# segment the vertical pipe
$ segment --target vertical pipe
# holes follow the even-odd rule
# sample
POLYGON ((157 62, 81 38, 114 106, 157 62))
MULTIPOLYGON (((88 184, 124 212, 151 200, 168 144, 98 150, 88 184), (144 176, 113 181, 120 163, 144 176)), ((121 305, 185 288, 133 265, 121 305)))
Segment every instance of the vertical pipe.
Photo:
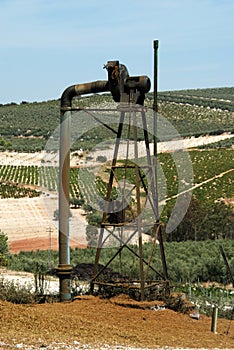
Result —
POLYGON ((69 230, 69 183, 70 161, 70 135, 71 111, 67 110, 65 113, 61 112, 60 125, 60 143, 59 166, 59 263, 58 272, 60 280, 60 297, 61 301, 67 301, 71 299, 70 286, 70 276, 71 272, 70 257, 69 230))
POLYGON ((158 103, 157 99, 158 91, 158 40, 154 40, 153 44, 154 52, 154 101, 153 108, 157 114, 158 111, 158 103))
POLYGON ((157 214, 156 220, 158 221, 159 217, 158 210, 158 198, 157 177, 157 128, 157 123, 158 103, 157 99, 158 91, 158 40, 154 40, 153 44, 154 52, 154 101, 153 105, 154 115, 154 124, 153 129, 154 127, 153 138, 153 160, 155 172, 155 196, 156 194, 155 203, 155 211, 157 214))
POLYGON ((71 117, 72 98, 84 94, 109 91, 109 85, 108 81, 97 81, 84 84, 79 84, 70 86, 66 89, 64 91, 61 97, 61 106, 60 129, 60 139, 59 162, 59 265, 57 271, 60 281, 60 297, 61 301, 66 301, 71 300, 71 277, 72 267, 70 263, 70 253, 69 230, 69 198, 70 176, 70 149, 71 117))

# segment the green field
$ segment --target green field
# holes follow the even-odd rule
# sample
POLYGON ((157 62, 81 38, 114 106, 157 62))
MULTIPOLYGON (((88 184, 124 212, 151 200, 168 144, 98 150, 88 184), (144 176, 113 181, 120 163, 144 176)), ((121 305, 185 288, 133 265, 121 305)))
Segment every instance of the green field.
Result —
MULTIPOLYGON (((201 200, 209 200, 213 201, 222 198, 230 198, 234 197, 233 188, 234 173, 233 168, 233 151, 230 149, 221 149, 217 150, 191 150, 189 153, 192 163, 194 180, 194 186, 206 182, 193 190, 194 194, 201 200)), ((15 197, 14 191, 4 191, 2 187, 14 188, 18 187, 21 188, 25 185, 32 185, 47 191, 58 191, 58 168, 51 166, 22 166, 0 165, 0 193, 2 198, 15 197)), ((79 168, 72 168, 70 178, 70 196, 78 198, 84 195, 87 202, 94 191, 98 191, 100 195, 104 195, 105 185, 99 178, 94 176, 92 169, 82 169, 82 175, 79 180, 79 168), (81 182, 85 179, 85 183, 81 182)), ((158 156, 159 163, 166 178, 166 182, 162 181, 162 186, 166 186, 165 190, 168 198, 177 194, 179 180, 183 182, 183 178, 178 180, 178 172, 179 163, 175 164, 175 161, 169 153, 163 153, 158 156)), ((132 183, 135 181, 132 172, 128 172, 128 181, 132 183)), ((159 177, 159 190, 161 185, 161 180, 159 177)), ((21 197, 27 196, 27 194, 22 193, 21 197)))

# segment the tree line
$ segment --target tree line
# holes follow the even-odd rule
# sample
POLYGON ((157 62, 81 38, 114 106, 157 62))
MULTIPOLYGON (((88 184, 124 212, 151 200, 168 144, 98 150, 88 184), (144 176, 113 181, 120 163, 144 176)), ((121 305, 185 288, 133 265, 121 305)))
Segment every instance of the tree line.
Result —
MULTIPOLYGON (((234 247, 234 240, 226 240, 220 239, 218 240, 195 241, 175 242, 168 242, 164 243, 166 259, 169 277, 172 282, 178 282, 182 283, 189 282, 194 283, 211 281, 226 284, 230 284, 228 272, 219 249, 221 244, 225 252, 228 263, 232 272, 234 271, 234 259, 233 255, 234 247)), ((1 233, 0 236, 0 254, 5 258, 1 260, 1 264, 7 265, 9 269, 36 273, 34 272, 48 273, 51 268, 57 268, 58 264, 58 251, 39 250, 32 252, 21 252, 18 254, 10 254, 7 247, 7 237, 1 233)), ((139 278, 139 260, 127 249, 123 249, 121 255, 121 262, 119 257, 114 259, 109 266, 111 270, 133 279, 139 278)), ((71 263, 74 267, 81 263, 94 263, 96 251, 96 248, 78 248, 70 250, 71 259, 71 263)), ((118 248, 104 248, 99 260, 100 264, 104 264, 113 257, 118 248)), ((162 273, 162 267, 159 247, 156 246, 151 262, 158 272, 162 273)), ((152 244, 146 242, 143 246, 143 253, 146 260, 150 256, 152 248, 152 244)), ((149 279, 155 280, 156 277, 154 271, 149 271, 149 279)), ((132 244, 131 249, 137 251, 138 247, 132 244)))

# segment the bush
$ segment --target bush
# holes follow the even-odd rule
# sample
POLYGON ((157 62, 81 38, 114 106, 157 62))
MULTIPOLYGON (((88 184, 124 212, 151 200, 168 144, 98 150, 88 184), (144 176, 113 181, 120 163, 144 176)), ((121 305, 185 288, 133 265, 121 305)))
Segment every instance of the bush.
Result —
POLYGON ((89 224, 90 225, 92 225, 98 227, 101 225, 102 219, 102 215, 101 213, 97 211, 92 211, 94 212, 88 213, 86 217, 89 224))
POLYGON ((8 254, 8 238, 0 229, 0 266, 7 266, 8 262, 7 256, 8 254))
POLYGON ((15 284, 13 281, 8 281, 1 278, 0 281, 0 300, 8 301, 14 303, 19 304, 23 304, 32 303, 35 301, 35 297, 31 285, 21 285, 18 283, 15 284))
POLYGON ((91 247, 97 246, 98 236, 98 229, 95 227, 91 225, 87 225, 86 228, 86 238, 88 242, 88 246, 91 247))
POLYGON ((105 156, 99 155, 96 159, 96 161, 101 162, 106 162, 107 161, 107 157, 105 156))

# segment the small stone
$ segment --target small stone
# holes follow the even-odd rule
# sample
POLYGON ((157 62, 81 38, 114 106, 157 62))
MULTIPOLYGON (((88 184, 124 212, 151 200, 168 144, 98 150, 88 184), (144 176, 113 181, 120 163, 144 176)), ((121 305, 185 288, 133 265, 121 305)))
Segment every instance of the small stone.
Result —
POLYGON ((195 312, 189 315, 189 316, 194 319, 199 320, 200 318, 200 314, 197 312, 195 312))

